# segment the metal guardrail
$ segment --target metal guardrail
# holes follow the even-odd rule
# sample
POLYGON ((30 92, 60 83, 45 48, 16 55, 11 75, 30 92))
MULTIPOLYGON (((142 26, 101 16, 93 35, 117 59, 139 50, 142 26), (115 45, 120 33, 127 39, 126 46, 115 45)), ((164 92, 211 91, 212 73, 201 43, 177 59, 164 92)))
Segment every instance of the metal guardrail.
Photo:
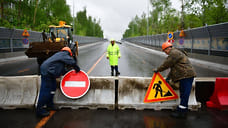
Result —
MULTIPOLYGON (((197 28, 192 29, 184 30, 185 36, 184 38, 179 37, 180 31, 174 32, 174 34, 173 34, 175 42, 174 41, 174 46, 178 48, 183 49, 192 53, 198 53, 211 55, 215 55, 228 57, 228 22, 220 24, 219 24, 197 28), (180 43, 180 39, 184 39, 184 44, 180 43)), ((156 35, 140 36, 136 37, 124 38, 123 40, 134 43, 140 43, 148 45, 155 47, 161 47, 162 43, 166 41, 167 41, 167 34, 158 34, 160 35, 156 35)))
POLYGON ((93 37, 83 36, 73 35, 73 39, 74 41, 78 41, 79 44, 88 43, 92 43, 100 41, 101 41, 105 40, 103 38, 93 37))
MULTIPOLYGON (((28 48, 29 44, 25 44, 24 45, 23 40, 25 37, 22 36, 22 34, 24 30, 20 29, 12 29, 1 27, 0 28, 0 52, 11 52, 23 50, 26 48, 28 48)), ((103 38, 93 37, 83 36, 73 35, 73 39, 74 41, 78 41, 79 44, 88 43, 92 43, 105 40, 103 38)), ((43 40, 41 32, 32 31, 28 30, 28 32, 30 35, 28 38, 29 42, 38 42, 43 40)))

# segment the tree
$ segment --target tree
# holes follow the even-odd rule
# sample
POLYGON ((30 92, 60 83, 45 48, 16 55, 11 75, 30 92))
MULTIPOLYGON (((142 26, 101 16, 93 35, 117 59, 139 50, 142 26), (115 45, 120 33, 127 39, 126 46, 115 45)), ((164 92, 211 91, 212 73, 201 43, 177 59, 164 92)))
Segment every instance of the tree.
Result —
POLYGON ((103 32, 99 24, 101 22, 96 22, 96 19, 93 19, 90 15, 87 19, 87 12, 85 7, 84 10, 77 13, 77 14, 74 21, 75 27, 74 25, 75 29, 74 27, 75 33, 73 34, 84 36, 90 36, 103 37, 103 32))
POLYGON ((224 5, 227 4, 227 0, 190 0, 190 2, 186 3, 186 6, 189 11, 192 7, 194 11, 189 13, 192 14, 198 15, 203 25, 208 24, 208 25, 221 23, 223 22, 227 22, 228 20, 228 11, 226 6, 224 5))
POLYGON ((208 18, 207 23, 210 24, 216 24, 220 23, 225 22, 228 20, 228 12, 226 8, 225 9, 225 4, 226 0, 214 0, 214 3, 209 7, 205 13, 206 13, 207 16, 208 14, 207 20, 208 18))
POLYGON ((4 22, 1 22, 0 26, 3 26, 8 27, 8 24, 16 28, 20 28, 23 29, 25 28, 34 30, 39 31, 43 31, 41 30, 45 28, 43 27, 48 27, 48 25, 53 24, 57 25, 59 20, 63 20, 67 22, 69 25, 72 21, 72 17, 70 13, 70 9, 68 5, 66 4, 66 0, 8 0, 0 3, 6 5, 5 8, 2 8, 2 14, 4 11, 4 15, 2 19, 4 22))
MULTIPOLYGON (((221 23, 226 22, 228 21, 228 7, 224 5, 228 4, 227 0, 180 0, 181 2, 183 1, 182 11, 180 12, 170 7, 171 3, 170 4, 170 0, 150 0, 153 10, 151 10, 149 18, 149 34, 158 34, 167 33, 168 31, 172 31, 191 28, 200 27, 204 26, 205 24, 209 25, 221 23)), ((128 29, 126 29, 124 34, 123 35, 124 38, 128 37, 137 36, 141 36, 145 35, 146 27, 147 27, 146 22, 146 18, 142 14, 142 17, 136 20, 136 18, 129 22, 128 29), (133 31, 138 29, 138 32, 133 31), (132 24, 136 22, 136 25, 132 24), (134 32, 134 34, 131 33, 134 32)))

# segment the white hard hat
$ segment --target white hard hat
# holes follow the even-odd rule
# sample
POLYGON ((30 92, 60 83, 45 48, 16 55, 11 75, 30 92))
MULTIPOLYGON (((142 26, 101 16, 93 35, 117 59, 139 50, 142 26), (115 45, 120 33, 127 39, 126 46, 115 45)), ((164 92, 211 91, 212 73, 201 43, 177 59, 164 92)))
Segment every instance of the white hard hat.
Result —
POLYGON ((111 37, 110 42, 115 41, 115 40, 116 39, 112 38, 111 37))

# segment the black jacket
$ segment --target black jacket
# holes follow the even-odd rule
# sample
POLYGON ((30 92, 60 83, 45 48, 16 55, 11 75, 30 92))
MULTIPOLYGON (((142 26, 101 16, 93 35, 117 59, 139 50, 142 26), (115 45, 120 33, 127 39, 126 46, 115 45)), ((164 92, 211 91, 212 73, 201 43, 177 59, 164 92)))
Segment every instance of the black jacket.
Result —
POLYGON ((55 77, 58 77, 64 74, 65 72, 65 65, 67 65, 71 66, 75 68, 79 68, 75 59, 74 59, 70 56, 68 51, 61 51, 59 52, 58 52, 43 62, 43 63, 40 68, 41 72, 41 75, 47 75, 55 77))

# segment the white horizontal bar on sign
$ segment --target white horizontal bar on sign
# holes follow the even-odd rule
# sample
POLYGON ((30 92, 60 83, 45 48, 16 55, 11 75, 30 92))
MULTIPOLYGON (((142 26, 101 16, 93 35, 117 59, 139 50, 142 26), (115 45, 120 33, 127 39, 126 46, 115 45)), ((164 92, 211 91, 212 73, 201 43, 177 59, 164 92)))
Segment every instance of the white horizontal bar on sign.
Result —
POLYGON ((65 87, 85 87, 86 86, 85 83, 86 85, 85 81, 66 81, 65 83, 65 87))

